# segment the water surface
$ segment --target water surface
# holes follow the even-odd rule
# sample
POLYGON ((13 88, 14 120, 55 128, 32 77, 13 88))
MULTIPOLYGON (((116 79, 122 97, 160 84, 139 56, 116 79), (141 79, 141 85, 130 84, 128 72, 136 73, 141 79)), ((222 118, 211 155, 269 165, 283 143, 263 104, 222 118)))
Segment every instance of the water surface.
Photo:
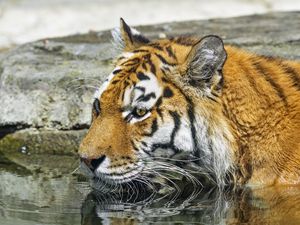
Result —
POLYGON ((170 196, 165 197, 157 196, 145 202, 145 196, 128 195, 117 193, 113 194, 96 192, 91 190, 87 181, 78 175, 67 174, 55 177, 40 173, 33 174, 20 168, 1 168, 0 173, 0 225, 30 225, 34 224, 49 225, 57 224, 68 225, 77 225, 138 224, 236 224, 273 224, 300 225, 300 187, 290 187, 255 189, 231 190, 221 193, 213 189, 203 190, 198 190, 188 202, 187 198, 191 195, 186 191, 186 195, 174 197, 170 196))

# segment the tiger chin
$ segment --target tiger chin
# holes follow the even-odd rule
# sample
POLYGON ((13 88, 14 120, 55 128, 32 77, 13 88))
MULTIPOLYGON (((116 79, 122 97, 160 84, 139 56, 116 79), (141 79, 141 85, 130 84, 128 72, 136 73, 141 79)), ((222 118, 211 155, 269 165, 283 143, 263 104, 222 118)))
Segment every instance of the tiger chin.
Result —
POLYGON ((150 40, 135 29, 130 27, 121 19, 120 28, 112 31, 115 43, 122 53, 115 59, 115 68, 95 93, 92 114, 92 122, 88 132, 81 144, 79 150, 81 165, 90 177, 104 184, 121 184, 136 181, 147 183, 154 177, 163 175, 158 171, 171 172, 177 171, 179 175, 189 172, 183 168, 185 164, 193 164, 200 174, 205 174, 214 180, 215 184, 221 188, 227 185, 244 186, 296 185, 300 183, 300 62, 256 55, 229 45, 224 45, 220 37, 211 35, 200 38, 196 37, 178 37, 155 40, 150 40), (179 155, 185 155, 184 160, 175 159, 179 155), (179 166, 167 162, 173 161, 181 162, 179 166))

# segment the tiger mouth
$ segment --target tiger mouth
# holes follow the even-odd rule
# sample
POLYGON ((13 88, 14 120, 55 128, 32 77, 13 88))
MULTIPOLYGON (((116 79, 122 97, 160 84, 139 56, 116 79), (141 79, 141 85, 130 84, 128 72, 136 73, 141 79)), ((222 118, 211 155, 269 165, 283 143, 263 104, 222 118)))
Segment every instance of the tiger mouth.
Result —
POLYGON ((143 165, 138 165, 132 166, 128 171, 121 167, 116 169, 115 168, 113 172, 101 172, 97 171, 97 167, 94 172, 83 163, 81 163, 80 166, 83 173, 94 182, 113 185, 118 184, 127 183, 133 180, 139 176, 143 169, 143 165), (122 172, 116 172, 118 171, 124 171, 122 172))
POLYGON ((135 167, 130 170, 126 171, 123 173, 119 173, 115 172, 111 173, 95 173, 95 175, 93 179, 96 180, 102 181, 111 184, 118 184, 127 183, 133 180, 138 177, 141 172, 142 172, 142 168, 138 167, 135 167))

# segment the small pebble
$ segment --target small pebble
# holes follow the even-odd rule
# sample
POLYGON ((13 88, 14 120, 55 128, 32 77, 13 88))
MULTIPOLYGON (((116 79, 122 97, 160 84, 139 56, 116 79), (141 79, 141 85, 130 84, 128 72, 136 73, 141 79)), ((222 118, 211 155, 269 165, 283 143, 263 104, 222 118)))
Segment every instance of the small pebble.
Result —
POLYGON ((20 148, 20 152, 23 154, 29 154, 27 146, 23 146, 20 148))

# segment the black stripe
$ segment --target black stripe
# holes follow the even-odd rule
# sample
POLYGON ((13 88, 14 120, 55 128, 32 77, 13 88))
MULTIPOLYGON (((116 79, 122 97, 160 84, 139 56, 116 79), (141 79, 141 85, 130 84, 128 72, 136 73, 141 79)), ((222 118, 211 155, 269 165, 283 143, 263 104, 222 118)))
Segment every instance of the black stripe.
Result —
POLYGON ((169 56, 170 57, 176 60, 177 60, 177 58, 173 51, 172 50, 171 46, 167 46, 169 47, 166 47, 166 50, 169 56))
POLYGON ((165 87, 163 93, 163 97, 168 98, 170 98, 174 95, 172 90, 168 87, 165 87))
POLYGON ((141 141, 141 144, 146 147, 148 147, 147 143, 143 141, 141 141))
POLYGON ((161 118, 163 121, 163 118, 162 111, 160 107, 162 103, 162 97, 159 97, 155 105, 156 106, 156 110, 158 114, 161 118))
POLYGON ((163 121, 164 120, 162 112, 163 111, 159 108, 156 109, 156 110, 158 114, 162 120, 163 121))
POLYGON ((160 68, 160 69, 164 76, 166 76, 166 71, 162 68, 160 68))
POLYGON ((136 89, 142 91, 144 94, 145 92, 145 88, 143 87, 137 86, 133 89, 136 89))
MULTIPOLYGON (((128 161, 133 159, 129 156, 122 156, 121 159, 125 160, 129 160, 128 161)), ((133 142, 133 141, 132 140, 132 142, 133 142)))
POLYGON ((121 69, 116 69, 118 70, 114 70, 113 73, 114 74, 116 74, 122 71, 121 69))
POLYGON ((133 141, 131 139, 131 142, 132 146, 135 151, 139 151, 139 150, 133 141))
POLYGON ((152 137, 154 133, 158 130, 158 126, 157 119, 154 119, 151 126, 151 130, 150 133, 146 133, 143 135, 150 137, 152 137))
POLYGON ((201 150, 198 143, 196 136, 195 119, 194 104, 192 100, 179 88, 174 84, 172 84, 176 86, 176 87, 184 97, 186 100, 188 104, 187 109, 188 117, 191 129, 192 138, 194 146, 194 150, 193 150, 196 157, 200 157, 200 150, 201 150))
POLYGON ((121 18, 124 31, 128 34, 127 35, 130 39, 131 43, 133 43, 132 37, 132 33, 130 27, 125 23, 123 19, 122 20, 121 18))
POLYGON ((138 64, 140 61, 140 59, 138 58, 132 58, 134 59, 130 59, 126 61, 121 64, 123 66, 130 66, 138 64))
POLYGON ((298 91, 300 91, 300 76, 296 70, 290 66, 286 64, 282 64, 284 63, 280 64, 283 68, 284 70, 289 76, 292 79, 293 85, 298 91))
POLYGON ((139 97, 138 97, 136 101, 142 102, 146 102, 150 100, 152 98, 156 98, 156 96, 154 92, 152 92, 146 95, 142 95, 139 97))
POLYGON ((148 61, 148 62, 150 66, 150 70, 152 74, 156 75, 156 70, 155 66, 151 60, 148 61))
MULTIPOLYGON (((137 67, 135 64, 134 66, 133 66, 125 71, 127 72, 123 74, 125 75, 129 73, 134 73, 136 71, 137 67)), ((119 76, 120 76, 120 75, 119 74, 119 76)))
POLYGON ((153 152, 157 149, 159 148, 168 149, 172 149, 174 152, 174 154, 178 153, 180 150, 174 144, 175 136, 179 129, 181 124, 180 117, 178 113, 174 111, 169 111, 170 115, 173 117, 174 125, 173 132, 172 130, 170 141, 169 143, 156 143, 152 144, 151 148, 151 152, 153 152))
POLYGON ((136 53, 141 53, 141 52, 145 53, 149 53, 149 51, 147 50, 141 49, 137 49, 131 52, 136 53))
MULTIPOLYGON (((138 61, 137 63, 135 62, 130 62, 132 63, 129 62, 127 63, 122 64, 122 66, 127 66, 125 67, 133 66, 137 66, 138 65, 138 61)), ((136 68, 135 67, 135 69, 136 69, 136 68)))
MULTIPOLYGON (((194 104, 193 103, 187 96, 183 94, 185 97, 188 103, 187 111, 188 115, 188 117, 191 129, 191 133, 194 146, 194 150, 193 150, 195 157, 199 158, 201 157, 200 154, 201 149, 200 149, 196 135, 195 120, 194 104)), ((199 163, 201 163, 200 161, 199 159, 199 163)))
POLYGON ((166 71, 170 72, 170 69, 166 66, 162 66, 164 67, 160 70, 165 74, 163 75, 166 75, 166 71))
POLYGON ((115 84, 119 82, 119 80, 115 80, 110 83, 115 84))
POLYGON ((180 127, 181 123, 180 117, 178 113, 174 111, 169 111, 170 115, 173 117, 174 125, 174 126, 171 136, 170 144, 173 146, 174 146, 174 143, 176 134, 178 131, 180 127))
POLYGON ((179 37, 174 39, 175 43, 186 46, 191 46, 195 44, 195 41, 187 37, 179 37))
POLYGON ((150 78, 143 73, 142 72, 138 72, 137 74, 137 78, 140 80, 150 80, 150 78))
POLYGON ((125 90, 124 92, 123 90, 122 95, 122 103, 124 100, 125 90))
POLYGON ((172 149, 174 152, 175 155, 176 153, 180 152, 180 149, 170 143, 155 143, 151 146, 151 150, 150 150, 152 153, 156 151, 155 150, 159 148, 166 149, 172 149))
POLYGON ((157 43, 152 43, 147 45, 150 46, 161 51, 163 51, 163 48, 157 43))
POLYGON ((162 63, 170 66, 175 66, 176 64, 168 62, 163 56, 157 53, 154 54, 159 58, 162 63))
POLYGON ((286 74, 292 79, 293 87, 295 87, 299 92, 300 90, 300 76, 298 72, 297 72, 295 68, 294 68, 290 65, 282 60, 282 59, 270 56, 261 56, 270 62, 271 63, 275 63, 283 69, 286 74))
MULTIPOLYGON (((207 96, 207 98, 217 103, 218 103, 218 101, 212 97, 211 96, 207 96)), ((219 96, 214 94, 215 93, 210 93, 216 97, 220 97, 219 96)))
POLYGON ((150 42, 150 40, 142 35, 140 34, 134 34, 133 37, 135 42, 140 42, 138 43, 146 44, 150 42))
POLYGON ((283 101, 285 106, 287 106, 288 105, 287 100, 282 88, 273 80, 269 74, 263 67, 260 62, 254 62, 253 64, 255 67, 257 71, 258 69, 259 74, 261 74, 264 78, 272 87, 277 94, 279 98, 283 101))
POLYGON ((141 148, 143 152, 150 156, 153 156, 150 154, 151 153, 146 150, 147 149, 142 148, 141 148))
POLYGON ((101 110, 100 107, 100 102, 98 98, 95 98, 94 102, 93 103, 93 109, 95 110, 96 116, 99 116, 101 110))
POLYGON ((144 57, 145 62, 149 64, 151 73, 154 73, 152 74, 156 75, 156 70, 155 66, 151 60, 151 55, 149 54, 144 57))
POLYGON ((156 103, 156 107, 159 108, 161 106, 162 102, 162 97, 159 97, 156 103))
POLYGON ((162 81, 165 83, 171 83, 164 77, 162 77, 162 81))
POLYGON ((129 122, 132 118, 134 116, 130 113, 123 119, 127 122, 129 122))
POLYGON ((251 70, 255 70, 255 66, 254 68, 252 67, 249 68, 246 66, 239 64, 239 69, 243 71, 246 76, 245 76, 247 79, 249 83, 250 87, 254 89, 256 94, 259 95, 265 94, 264 93, 260 93, 262 92, 258 89, 257 84, 254 78, 251 74, 251 70))
POLYGON ((147 69, 145 62, 142 63, 142 67, 144 70, 148 70, 147 69))

